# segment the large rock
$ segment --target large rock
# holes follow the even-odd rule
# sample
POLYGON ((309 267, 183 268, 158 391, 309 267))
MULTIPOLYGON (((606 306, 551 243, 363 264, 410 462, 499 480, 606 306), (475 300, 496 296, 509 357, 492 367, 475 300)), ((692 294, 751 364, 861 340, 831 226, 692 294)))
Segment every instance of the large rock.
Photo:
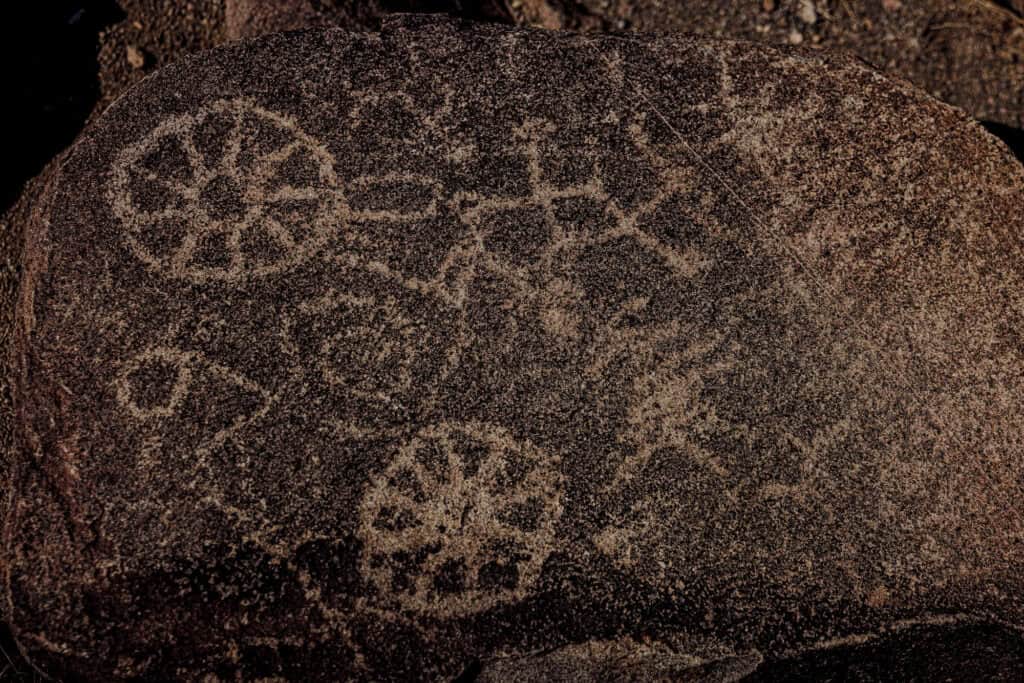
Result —
POLYGON ((13 475, 4 536, 4 596, 17 639, 40 668, 93 680, 137 677, 208 680, 280 676, 296 680, 535 676, 732 678, 758 671, 835 671, 841 651, 1011 676, 1023 673, 1022 378, 1024 171, 965 115, 846 58, 686 37, 601 37, 400 19, 374 35, 325 30, 246 41, 165 68, 115 103, 81 138, 39 198, 27 237, 17 336, 16 414, 22 453, 13 475), (968 645, 940 651, 938 632, 968 645))

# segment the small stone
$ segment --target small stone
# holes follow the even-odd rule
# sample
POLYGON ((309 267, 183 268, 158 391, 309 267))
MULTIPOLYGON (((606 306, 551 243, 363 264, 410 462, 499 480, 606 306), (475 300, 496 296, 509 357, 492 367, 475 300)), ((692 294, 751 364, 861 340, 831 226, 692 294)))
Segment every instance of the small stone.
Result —
POLYGON ((802 0, 798 16, 805 24, 812 25, 816 23, 817 19, 817 11, 813 0, 802 0))
POLYGON ((768 13, 773 12, 776 8, 776 0, 762 0, 762 8, 764 12, 768 13))
POLYGON ((137 70, 143 68, 146 60, 144 52, 134 45, 126 45, 126 57, 129 64, 132 68, 137 70))
POLYGON ((804 39, 803 35, 801 32, 794 29, 788 35, 788 42, 792 45, 798 45, 802 43, 804 39))

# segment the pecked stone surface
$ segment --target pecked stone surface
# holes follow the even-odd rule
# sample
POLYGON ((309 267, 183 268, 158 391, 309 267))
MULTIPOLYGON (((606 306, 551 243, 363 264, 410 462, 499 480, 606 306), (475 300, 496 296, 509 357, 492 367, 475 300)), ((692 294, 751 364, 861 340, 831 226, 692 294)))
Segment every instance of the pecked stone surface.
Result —
MULTIPOLYGON (((520 0, 511 12, 516 22, 560 29, 684 32, 782 44, 799 44, 851 51, 886 72, 908 80, 943 101, 958 106, 980 120, 993 121, 1017 129, 1024 128, 1024 4, 1017 0, 882 0, 878 2, 847 2, 843 0, 713 0, 706 2, 683 0, 520 0)), ((301 0, 288 0, 294 7, 301 0)), ((285 5, 281 0, 270 4, 285 5)))
MULTIPOLYGON (((550 29, 567 29, 590 32, 676 32, 785 45, 796 44, 851 52, 891 75, 908 80, 940 100, 962 108, 977 119, 989 122, 992 130, 1018 150, 1024 122, 1024 2, 1020 0, 884 0, 880 2, 847 2, 843 0, 668 0, 513 0, 488 2, 434 2, 435 11, 464 14, 550 29)), ((374 28, 395 3, 307 0, 225 0, 225 36, 234 39, 299 28, 331 24, 347 28, 374 28)), ((406 3, 410 10, 423 7, 414 0, 406 3)))
POLYGON ((762 671, 835 670, 834 652, 890 653, 1011 678, 1022 673, 1022 471, 1024 171, 964 115, 847 58, 688 37, 598 37, 397 18, 375 35, 322 30, 245 41, 166 67, 115 103, 77 143, 38 200, 26 244, 13 380, 20 445, 4 527, 4 597, 16 639, 41 669, 73 678, 365 680, 587 676, 731 680, 762 671), (913 647, 913 634, 951 631, 968 644, 937 657, 913 647))

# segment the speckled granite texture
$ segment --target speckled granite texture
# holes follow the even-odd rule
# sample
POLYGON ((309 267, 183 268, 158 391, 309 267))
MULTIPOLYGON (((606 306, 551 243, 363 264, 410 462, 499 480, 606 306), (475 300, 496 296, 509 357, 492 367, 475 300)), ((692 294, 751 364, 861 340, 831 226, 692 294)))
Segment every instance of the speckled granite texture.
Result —
POLYGON ((398 18, 373 35, 321 30, 246 41, 173 64, 129 91, 87 130, 40 195, 27 236, 16 345, 16 424, 23 453, 15 467, 4 528, 4 599, 17 640, 40 668, 73 679, 305 680, 506 679, 510 669, 548 681, 563 675, 731 680, 765 671, 826 669, 833 652, 885 649, 925 666, 974 667, 1010 679, 1023 673, 1022 480, 1024 170, 967 116, 848 58, 688 37, 599 37, 398 18), (913 633, 957 633, 967 646, 919 652, 913 633))

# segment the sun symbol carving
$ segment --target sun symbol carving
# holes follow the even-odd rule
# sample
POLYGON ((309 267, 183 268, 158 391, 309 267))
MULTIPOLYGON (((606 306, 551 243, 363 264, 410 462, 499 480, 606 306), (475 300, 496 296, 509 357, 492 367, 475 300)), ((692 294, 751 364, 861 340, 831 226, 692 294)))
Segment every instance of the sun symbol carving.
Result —
POLYGON ((126 229, 125 238, 130 251, 151 269, 169 277, 199 283, 213 281, 229 282, 278 273, 315 255, 329 239, 337 219, 338 191, 332 156, 321 143, 301 130, 290 118, 260 107, 245 99, 221 100, 196 113, 167 117, 141 140, 127 146, 113 163, 109 202, 126 229))
POLYGON ((392 597, 409 609, 430 614, 470 614, 523 597, 539 577, 544 563, 555 545, 555 524, 561 515, 563 480, 557 468, 559 460, 497 426, 472 422, 436 425, 424 429, 402 447, 392 464, 366 489, 360 508, 360 526, 364 544, 362 572, 376 585, 382 595, 392 597))

